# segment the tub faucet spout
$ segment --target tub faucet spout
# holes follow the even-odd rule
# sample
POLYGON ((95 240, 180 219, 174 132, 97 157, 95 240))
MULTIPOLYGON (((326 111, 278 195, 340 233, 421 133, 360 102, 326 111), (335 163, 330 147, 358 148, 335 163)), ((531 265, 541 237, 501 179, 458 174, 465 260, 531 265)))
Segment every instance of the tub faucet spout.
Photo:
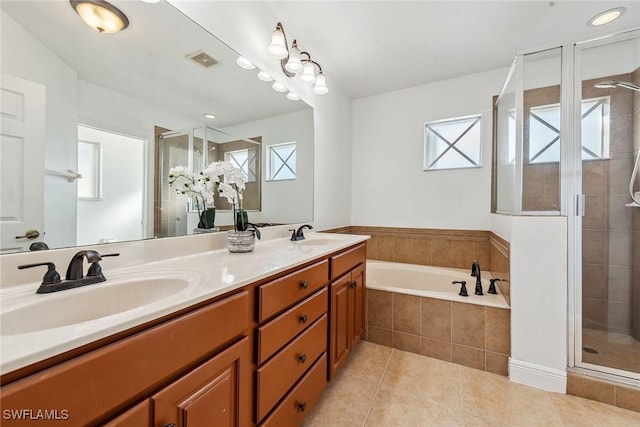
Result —
POLYGON ((473 260, 471 270, 471 277, 475 277, 476 279, 475 294, 478 295, 483 295, 483 292, 481 280, 481 271, 479 263, 477 260, 473 260))

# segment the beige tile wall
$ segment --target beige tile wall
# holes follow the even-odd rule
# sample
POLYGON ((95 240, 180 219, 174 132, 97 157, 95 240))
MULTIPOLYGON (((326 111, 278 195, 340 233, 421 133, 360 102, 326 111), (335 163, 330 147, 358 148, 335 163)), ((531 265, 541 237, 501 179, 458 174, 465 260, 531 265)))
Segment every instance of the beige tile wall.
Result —
POLYGON ((510 310, 442 300, 367 289, 367 340, 376 343, 470 367, 508 376, 508 360, 510 353, 510 310))
MULTIPOLYGON (((583 162, 583 190, 586 200, 586 214, 583 221, 583 327, 625 333, 630 333, 632 329, 632 285, 633 281, 632 256, 633 239, 632 230, 632 210, 624 205, 629 202, 627 189, 632 167, 633 146, 632 141, 632 132, 633 92, 628 90, 597 89, 592 86, 602 79, 583 81, 583 98, 590 98, 609 94, 611 100, 610 117, 610 158, 606 160, 590 161, 583 162)), ((613 80, 629 81, 631 76, 627 74, 605 78, 613 80)))
MULTIPOLYGON (((640 208, 626 208, 631 210, 632 218, 632 287, 631 291, 632 295, 631 302, 631 324, 632 334, 635 339, 640 341, 640 208)), ((632 104, 633 108, 632 119, 632 132, 634 144, 633 148, 634 150, 633 157, 637 156, 637 151, 640 150, 640 92, 633 92, 633 100, 632 104)), ((632 74, 632 82, 640 85, 640 67, 632 74)), ((640 191, 640 177, 636 177, 634 191, 640 191)))
POLYGON ((623 385, 619 383, 614 383, 570 372, 569 371, 567 379, 567 394, 581 397, 635 411, 640 413, 640 388, 623 385))
POLYGON ((370 235, 371 239, 367 243, 367 259, 458 268, 470 268, 473 260, 478 260, 482 269, 490 271, 492 276, 502 279, 497 285, 501 292, 510 304, 510 263, 509 259, 510 243, 491 232, 482 230, 452 230, 417 228, 379 227, 363 226, 348 226, 325 231, 338 233, 370 235))

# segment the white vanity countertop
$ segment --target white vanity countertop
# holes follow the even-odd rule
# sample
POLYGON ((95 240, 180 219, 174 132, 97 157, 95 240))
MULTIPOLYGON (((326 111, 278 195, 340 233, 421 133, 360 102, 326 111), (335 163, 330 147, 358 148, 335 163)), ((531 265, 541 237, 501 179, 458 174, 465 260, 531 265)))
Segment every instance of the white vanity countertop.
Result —
MULTIPOLYGON (((252 253, 230 253, 226 248, 116 269, 102 268, 107 281, 78 288, 47 294, 35 294, 40 283, 33 283, 0 289, 1 316, 11 316, 10 312, 35 304, 43 308, 35 311, 39 320, 46 324, 47 316, 65 317, 55 302, 76 296, 88 295, 98 287, 117 286, 118 281, 139 277, 174 277, 188 278, 189 282, 183 289, 162 299, 111 315, 73 324, 56 327, 15 334, 3 333, 0 337, 0 373, 4 374, 172 313, 305 263, 367 240, 369 236, 323 233, 309 233, 306 240, 295 243, 286 238, 258 241, 252 253), (49 301, 52 307, 58 307, 58 312, 46 313, 49 301)), ((98 310, 109 301, 101 301, 93 307, 70 306, 69 311, 76 310, 98 310)), ((0 324, 0 329, 7 331, 11 327, 8 322, 4 326, 0 324)), ((133 298, 123 289, 122 298, 133 298)), ((136 282, 126 283, 127 287, 135 286, 136 282)))

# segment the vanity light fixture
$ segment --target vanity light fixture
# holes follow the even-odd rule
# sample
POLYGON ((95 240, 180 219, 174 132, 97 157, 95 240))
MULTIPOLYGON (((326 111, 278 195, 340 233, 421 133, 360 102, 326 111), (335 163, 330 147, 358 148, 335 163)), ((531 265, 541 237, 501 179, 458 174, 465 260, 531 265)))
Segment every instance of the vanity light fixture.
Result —
POLYGON ((255 65, 245 58, 241 56, 237 58, 237 63, 241 68, 246 69, 254 69, 256 68, 255 65))
POLYGON ((626 7, 617 7, 600 13, 595 16, 589 20, 587 24, 590 26, 599 26, 607 24, 617 19, 623 15, 626 11, 626 7))
POLYGON ((129 21, 125 14, 118 8, 104 0, 70 0, 71 6, 87 25, 99 32, 103 34, 113 34, 125 29, 129 26, 129 21))
POLYGON ((294 39, 289 49, 284 27, 278 22, 275 29, 272 34, 271 43, 267 49, 269 55, 276 59, 280 60, 282 69, 285 75, 290 78, 299 75, 300 79, 305 82, 314 85, 312 92, 318 95, 322 95, 328 93, 328 88, 326 84, 326 78, 323 73, 323 69, 319 63, 313 60, 308 52, 299 50, 296 39, 294 39))

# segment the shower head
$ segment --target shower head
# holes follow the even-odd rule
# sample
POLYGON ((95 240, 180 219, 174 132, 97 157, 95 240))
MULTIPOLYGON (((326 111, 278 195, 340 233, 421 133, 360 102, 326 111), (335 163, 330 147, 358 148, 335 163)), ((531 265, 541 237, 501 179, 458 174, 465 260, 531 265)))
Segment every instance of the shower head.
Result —
POLYGON ((594 84, 594 87, 602 89, 607 88, 613 88, 620 87, 640 92, 640 86, 634 84, 629 82, 611 81, 603 81, 594 84))

